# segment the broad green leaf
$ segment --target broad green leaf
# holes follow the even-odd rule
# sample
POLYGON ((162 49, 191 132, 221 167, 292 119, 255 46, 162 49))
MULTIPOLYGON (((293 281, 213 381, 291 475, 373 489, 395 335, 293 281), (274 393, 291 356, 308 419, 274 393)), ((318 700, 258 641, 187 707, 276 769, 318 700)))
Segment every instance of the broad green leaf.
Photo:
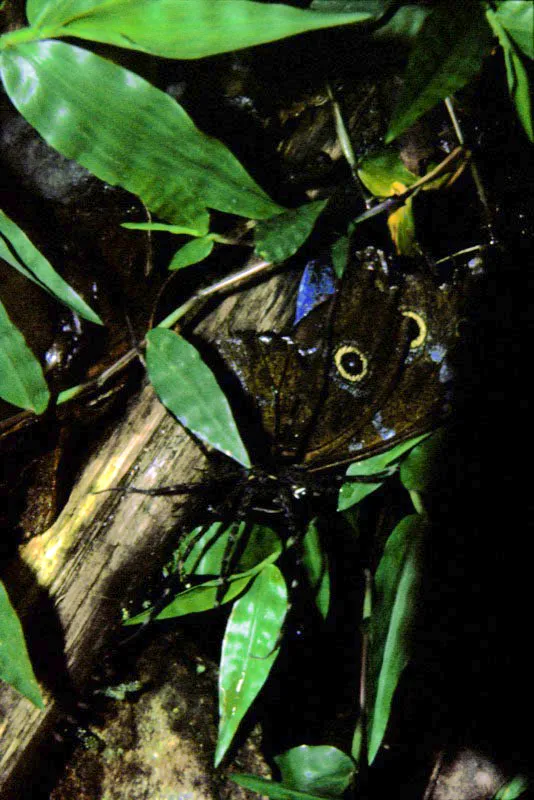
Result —
POLYGON ((529 0, 506 0, 500 3, 494 13, 499 22, 513 40, 516 45, 521 49, 526 56, 532 59, 534 58, 534 4, 529 0))
POLYGON ((338 238, 331 247, 331 252, 332 262, 336 276, 341 279, 347 266, 350 254, 350 239, 349 234, 338 238))
POLYGON ((33 411, 37 414, 43 413, 48 406, 49 398, 49 391, 39 362, 28 347, 22 334, 11 321, 2 303, 0 301, 0 397, 16 406, 33 411))
POLYGON ((425 440, 413 448, 402 462, 400 466, 400 479, 405 488, 409 491, 425 492, 435 483, 437 470, 439 470, 447 433, 445 428, 440 428, 425 440))
POLYGON ((15 269, 28 278, 86 319, 97 324, 103 324, 99 317, 54 269, 50 263, 31 242, 21 228, 2 211, 0 211, 0 256, 15 269), (2 237, 9 243, 10 247, 5 242, 2 237))
POLYGON ((332 798, 341 796, 349 786, 354 777, 355 771, 355 765, 352 759, 340 750, 332 746, 314 746, 302 745, 287 751, 274 759, 280 769, 283 785, 303 792, 307 792, 324 797, 332 798))
POLYGON ((419 178, 407 168, 402 161, 397 150, 388 148, 379 153, 365 159, 358 168, 358 176, 369 191, 377 197, 386 198, 400 193, 395 189, 400 185, 404 186, 404 190, 412 185, 419 178))
POLYGON ((317 608, 323 619, 327 618, 330 602, 330 579, 328 557, 321 545, 320 536, 316 524, 316 520, 312 520, 309 524, 305 535, 302 541, 302 550, 301 563, 307 575, 317 608))
POLYGON ((519 118, 529 139, 534 142, 534 127, 532 107, 532 93, 527 72, 515 45, 508 35, 497 15, 489 8, 486 13, 489 22, 498 39, 500 44, 503 49, 509 92, 516 109, 519 118))
POLYGON ((274 41, 308 31, 348 24, 365 22, 373 17, 372 11, 354 10, 349 13, 327 14, 277 3, 267 4, 245 0, 133 0, 50 0, 46 3, 35 0, 28 5, 28 18, 32 25, 37 26, 49 37, 72 36, 142 51, 167 58, 194 59, 274 41))
POLYGON ((232 774, 228 776, 236 783, 245 788, 256 792, 273 800, 325 800, 324 796, 303 792, 286 787, 281 783, 258 777, 251 775, 241 774, 232 774))
POLYGON ((400 677, 410 658, 410 647, 422 570, 422 543, 428 527, 428 521, 424 516, 417 514, 405 517, 396 527, 388 540, 375 577, 375 595, 371 617, 369 647, 368 690, 368 759, 371 764, 380 746, 387 727, 393 696, 400 677))
POLYGON ((241 721, 265 682, 279 652, 279 639, 288 607, 287 590, 283 576, 277 566, 269 565, 257 576, 251 588, 234 605, 229 618, 223 642, 219 680, 219 701, 220 723, 214 764, 219 764, 231 743, 241 721))
POLYGON ((178 593, 168 605, 153 618, 153 608, 149 608, 142 612, 124 621, 125 626, 141 624, 153 620, 164 620, 212 610, 233 600, 243 592, 254 577, 253 573, 240 576, 233 576, 228 579, 226 591, 220 596, 221 579, 214 579, 190 588, 178 593))
POLYGON ((178 419, 186 428, 212 447, 224 453, 246 467, 251 467, 250 459, 240 436, 227 400, 210 369, 202 360, 197 350, 187 341, 170 330, 155 328, 147 334, 147 368, 149 377, 161 401, 178 419))
MULTIPOLYGON (((248 532, 244 523, 234 524, 230 527, 237 528, 237 535, 249 535, 248 541, 236 568, 240 571, 226 579, 227 587, 221 596, 222 578, 210 580, 179 593, 155 618, 159 620, 212 610, 222 604, 229 602, 242 593, 255 575, 262 571, 264 567, 276 561, 282 551, 282 545, 278 536, 270 529, 263 526, 255 525, 248 532)), ((224 551, 228 538, 229 528, 224 529, 224 524, 219 522, 209 527, 205 535, 196 541, 190 554, 186 558, 183 571, 192 575, 200 576, 221 572, 224 551), (205 549, 201 550, 202 545, 206 545, 205 549)), ((151 608, 125 621, 126 625, 138 624, 150 620, 153 612, 151 608)), ((175 572, 179 561, 192 537, 196 535, 199 529, 195 529, 185 540, 175 555, 175 565, 171 571, 175 572)))
POLYGON ((318 217, 324 209, 329 200, 321 200, 312 202, 257 223, 254 234, 255 240, 255 251, 258 256, 270 262, 279 263, 288 259, 299 249, 309 236, 318 217))
POLYGON ((269 198, 222 143, 201 133, 183 109, 169 96, 135 74, 83 49, 54 40, 22 44, 4 49, 0 57, 2 77, 7 94, 19 111, 51 146, 67 157, 74 159, 107 183, 120 186, 139 196, 147 207, 163 219, 189 228, 203 235, 208 231, 208 207, 251 218, 266 218, 284 210, 269 198))
POLYGON ((404 85, 400 92, 385 141, 390 142, 410 126, 423 114, 439 102, 463 87, 481 71, 484 58, 489 54, 492 42, 491 31, 487 23, 482 5, 476 0, 442 0, 427 18, 415 40, 406 70, 404 85))
POLYGON ((175 253, 169 265, 169 270, 174 271, 191 265, 199 262, 206 258, 212 252, 215 243, 211 237, 207 236, 194 239, 186 244, 175 253))
POLYGON ((22 628, 17 615, 11 604, 3 583, 0 580, 0 679, 8 683, 40 709, 44 708, 42 697, 29 658, 22 628))
POLYGON ((524 776, 518 775, 499 789, 493 800, 517 800, 525 794, 529 787, 529 782, 524 776))
POLYGON ((386 41, 390 40, 396 44, 410 43, 416 38, 430 12, 430 10, 414 3, 404 3, 398 7, 392 18, 385 24, 378 27, 373 33, 373 38, 386 41))
POLYGON ((222 522, 215 522, 207 528, 202 535, 202 527, 195 528, 181 543, 176 553, 176 559, 180 560, 187 553, 182 569, 184 573, 198 576, 207 575, 219 575, 222 569, 225 552, 229 542, 238 545, 241 552, 233 570, 237 573, 244 573, 256 567, 267 558, 276 557, 282 552, 282 544, 278 535, 271 529, 262 525, 251 525, 244 522, 234 522, 229 525, 222 522), (245 544, 241 541, 246 536, 245 544))
MULTIPOLYGON (((371 477, 376 474, 386 471, 391 474, 395 471, 396 463, 409 450, 431 434, 425 433, 407 440, 384 452, 350 465, 345 476, 358 476, 371 477)), ((347 482, 343 484, 340 490, 338 501, 338 511, 343 511, 358 502, 381 486, 384 480, 382 476, 375 482, 369 483, 347 482)))

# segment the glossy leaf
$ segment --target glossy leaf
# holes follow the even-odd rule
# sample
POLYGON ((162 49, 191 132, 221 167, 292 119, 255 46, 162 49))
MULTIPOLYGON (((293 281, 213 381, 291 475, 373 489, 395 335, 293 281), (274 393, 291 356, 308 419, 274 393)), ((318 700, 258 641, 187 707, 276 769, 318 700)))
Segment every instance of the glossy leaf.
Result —
POLYGON ((491 31, 486 21, 482 5, 475 0, 457 0, 453 2, 442 0, 425 21, 414 43, 405 74, 405 81, 398 98, 385 142, 390 142, 411 125, 423 114, 439 102, 463 87, 478 74, 482 67, 483 61, 490 51, 492 42, 491 31))
POLYGON ((342 796, 355 776, 355 765, 352 759, 340 750, 332 746, 314 746, 302 745, 287 751, 274 759, 281 772, 282 784, 290 788, 324 797, 332 798, 342 796))
POLYGON ((399 194, 398 186, 402 185, 404 190, 412 185, 417 180, 417 176, 406 167, 395 149, 388 148, 364 160, 358 169, 358 175, 365 186, 374 196, 384 198, 399 194))
POLYGON ((0 257, 22 274, 45 290, 86 319, 97 324, 103 324, 100 318, 54 269, 50 263, 32 243, 21 228, 2 211, 0 211, 0 257))
POLYGON ((266 4, 244 0, 138 0, 50 0, 46 4, 36 0, 28 5, 28 17, 31 23, 45 30, 46 36, 73 36, 149 53, 169 58, 194 59, 274 41, 308 31, 348 24, 364 22, 372 17, 372 13, 365 10, 355 10, 349 13, 325 14, 278 3, 266 4))
POLYGON ((405 488, 409 491, 425 492, 435 483, 437 474, 440 469, 446 437, 446 429, 441 428, 411 450, 400 465, 400 479, 405 488))
POLYGON ((417 514, 406 517, 398 524, 388 540, 375 577, 375 593, 370 626, 368 684, 368 759, 371 764, 380 746, 387 727, 393 696, 400 677, 410 658, 410 642, 413 629, 422 570, 422 544, 428 525, 427 518, 417 514))
POLYGON ((373 32, 373 38, 379 41, 381 40, 395 42, 395 44, 407 44, 413 41, 419 33, 430 12, 428 8, 408 2, 399 6, 392 17, 387 23, 378 27, 373 32))
MULTIPOLYGON (((252 579, 268 565, 276 561, 282 551, 282 543, 276 533, 269 528, 259 525, 248 526, 244 523, 233 523, 229 526, 217 521, 205 531, 204 535, 199 537, 201 528, 194 529, 183 541, 174 555, 174 564, 171 572, 177 571, 182 558, 186 556, 182 568, 184 575, 197 576, 220 575, 222 569, 225 549, 231 535, 237 541, 242 535, 247 535, 247 542, 236 566, 235 573, 226 578, 227 588, 221 595, 222 579, 218 577, 187 589, 177 594, 173 600, 154 618, 159 620, 212 610, 220 605, 231 601, 244 591, 252 579), (195 540, 188 555, 185 555, 193 538, 195 540)), ((138 624, 150 620, 152 616, 152 609, 148 609, 126 621, 126 625, 138 624)))
MULTIPOLYGON (((347 476, 358 476, 371 477, 376 474, 386 471, 392 474, 396 471, 396 464, 405 453, 429 436, 429 432, 407 440, 384 452, 350 465, 346 472, 347 476)), ((375 482, 371 483, 345 482, 341 487, 338 500, 338 511, 343 511, 358 502, 381 486, 384 480, 383 475, 375 482)))
POLYGON ((44 708, 43 700, 29 658, 22 628, 17 615, 11 604, 3 583, 0 580, 0 679, 8 683, 40 709, 44 708))
POLYGON ((234 605, 229 618, 223 642, 219 680, 219 702, 220 720, 215 759, 215 765, 219 764, 231 743, 241 721, 262 687, 277 657, 279 650, 279 640, 288 605, 286 584, 280 571, 275 565, 268 565, 257 577, 252 586, 234 605))
POLYGON ((2 303, 0 301, 0 397, 6 401, 16 406, 33 411, 38 414, 43 413, 48 405, 50 394, 40 364, 27 345, 23 335, 11 321, 2 303))
POLYGON ((208 207, 252 218, 265 218, 282 211, 252 179, 224 145, 200 132, 183 109, 169 96, 135 74, 85 50, 58 41, 42 41, 17 45, 3 50, 0 63, 5 90, 19 111, 51 146, 67 157, 74 159, 107 183, 121 186, 139 196, 147 207, 163 219, 189 228, 202 235, 208 232, 208 207))
POLYGON ((248 454, 240 436, 227 400, 210 369, 202 360, 197 350, 187 341, 173 332, 165 329, 155 328, 147 336, 147 368, 149 377, 161 401, 178 419, 184 426, 209 445, 224 453, 246 467, 251 466, 248 454))
POLYGON ((185 590, 177 594, 170 603, 154 617, 152 607, 124 621, 125 626, 141 624, 153 620, 164 620, 212 610, 233 600, 241 594, 253 579, 255 573, 252 572, 248 574, 231 576, 227 582, 227 588, 221 597, 221 578, 210 580, 185 590))
POLYGON ((202 528, 197 526, 183 541, 176 554, 177 560, 187 553, 182 569, 184 573, 198 576, 207 575, 219 575, 222 569, 225 551, 229 543, 236 543, 242 551, 235 566, 235 573, 243 573, 253 569, 268 558, 276 558, 282 551, 282 544, 278 535, 271 529, 262 525, 251 525, 244 522, 234 522, 229 525, 222 522, 214 522, 199 538, 202 528), (243 537, 247 537, 243 546, 243 537))
POLYGON ((255 252, 261 258, 273 263, 283 262, 292 256, 308 238, 318 217, 324 209, 328 201, 320 200, 290 210, 262 222, 258 222, 255 229, 255 252))
POLYGON ((305 535, 302 541, 302 548, 301 563, 306 573, 314 598, 317 608, 323 619, 327 618, 330 602, 330 579, 328 557, 321 545, 320 536, 314 519, 309 524, 305 535))
POLYGON ((499 789, 493 800, 517 800, 525 795, 525 794, 529 788, 529 783, 525 776, 518 775, 499 789))
POLYGON ((169 270, 174 271, 191 265, 199 262, 206 258, 212 252, 215 243, 211 237, 207 236, 194 239, 186 244, 177 251, 173 257, 169 265, 169 270))
POLYGON ((499 23, 505 28, 507 33, 526 56, 532 59, 534 58, 534 4, 529 0, 505 0, 505 2, 501 2, 494 13, 499 23))
POLYGON ((322 796, 292 789, 279 782, 257 777, 252 775, 238 774, 233 774, 229 776, 235 783, 245 788, 256 792, 273 800, 326 800, 322 796))
POLYGON ((532 93, 527 72, 516 46, 509 36, 495 13, 488 9, 486 13, 489 22, 496 35, 503 50, 509 91, 519 118, 529 139, 534 142, 534 128, 532 104, 532 93))

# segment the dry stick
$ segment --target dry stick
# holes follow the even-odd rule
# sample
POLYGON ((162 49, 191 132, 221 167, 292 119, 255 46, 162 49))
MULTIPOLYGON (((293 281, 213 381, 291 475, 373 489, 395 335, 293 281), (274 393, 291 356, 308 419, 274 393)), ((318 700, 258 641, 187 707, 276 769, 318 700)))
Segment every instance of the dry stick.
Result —
MULTIPOLYGON (((214 295, 232 290, 242 283, 256 277, 264 272, 268 273, 270 269, 275 266, 272 262, 261 260, 254 262, 209 286, 196 292, 184 303, 164 319, 157 327, 170 328, 194 308, 200 302, 214 295)), ((139 348, 146 346, 146 339, 143 339, 136 348, 132 348, 96 378, 85 383, 64 391, 59 394, 57 401, 58 406, 87 392, 101 387, 139 356, 139 348)))
POLYGON ((367 209, 371 208, 374 200, 373 196, 368 191, 362 182, 358 174, 357 167, 357 163, 349 134, 345 125, 339 104, 334 95, 330 83, 327 81, 326 86, 327 93, 332 106, 336 133, 341 149, 345 158, 349 165, 354 181, 363 199, 367 209))
MULTIPOLYGON (((470 165, 471 174, 474 182, 479 200, 483 209, 485 219, 485 223, 489 236, 490 244, 496 244, 496 239, 494 231, 492 214, 489 205, 486 192, 477 166, 472 158, 470 165)), ((465 145, 465 139, 453 106, 452 97, 446 97, 444 102, 455 131, 459 143, 463 148, 465 145)))

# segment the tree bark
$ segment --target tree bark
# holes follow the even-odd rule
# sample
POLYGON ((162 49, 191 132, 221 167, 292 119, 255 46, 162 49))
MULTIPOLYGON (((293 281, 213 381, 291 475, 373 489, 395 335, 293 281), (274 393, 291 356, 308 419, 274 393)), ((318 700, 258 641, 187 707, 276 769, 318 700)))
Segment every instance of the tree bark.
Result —
MULTIPOLYGON (((35 773, 47 752, 46 742, 60 714, 71 708, 102 655, 119 631, 122 608, 146 585, 147 573, 159 566, 175 540, 184 509, 173 510, 172 498, 101 491, 120 485, 150 488, 173 483, 195 483, 207 459, 196 443, 163 407, 148 384, 130 402, 125 414, 82 471, 58 520, 45 532, 22 546, 4 578, 11 598, 20 615, 46 706, 42 712, 6 684, 0 687, 0 798, 18 797, 29 776, 35 773)), ((289 275, 278 275, 252 288, 227 298, 194 331, 207 341, 220 334, 223 326, 262 329, 278 329, 286 316, 293 277, 289 275)))

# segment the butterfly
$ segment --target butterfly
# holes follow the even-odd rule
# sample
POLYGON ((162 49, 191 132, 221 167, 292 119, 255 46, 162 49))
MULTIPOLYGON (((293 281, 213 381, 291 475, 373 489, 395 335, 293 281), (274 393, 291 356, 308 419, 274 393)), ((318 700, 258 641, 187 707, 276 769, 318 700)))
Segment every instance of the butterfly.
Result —
POLYGON ((253 463, 261 463, 275 474, 295 465, 308 475, 372 457, 406 440, 433 429, 450 413, 454 368, 465 295, 462 284, 441 282, 424 264, 414 263, 411 272, 394 271, 381 252, 367 247, 346 271, 335 292, 304 316, 286 333, 258 333, 251 330, 234 332, 214 344, 238 382, 252 416, 256 417, 257 446, 252 455, 253 463))

